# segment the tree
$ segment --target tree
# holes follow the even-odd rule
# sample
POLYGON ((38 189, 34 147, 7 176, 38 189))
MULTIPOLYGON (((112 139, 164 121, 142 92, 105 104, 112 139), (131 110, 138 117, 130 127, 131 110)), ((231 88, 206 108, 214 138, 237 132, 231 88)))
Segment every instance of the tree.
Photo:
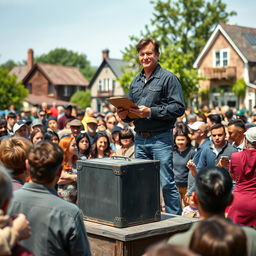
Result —
POLYGON ((226 12, 226 4, 219 0, 208 1, 206 0, 153 0, 150 2, 154 5, 153 17, 150 25, 146 25, 144 31, 142 31, 140 37, 134 36, 130 36, 131 42, 123 51, 123 58, 130 63, 130 67, 126 73, 120 78, 120 82, 123 87, 127 89, 128 71, 130 75, 135 74, 139 71, 139 64, 135 47, 140 38, 147 37, 151 37, 161 42, 161 49, 160 64, 177 75, 182 82, 184 94, 187 100, 192 93, 198 92, 198 82, 201 78, 197 76, 197 71, 192 67, 194 62, 209 38, 215 26, 220 22, 227 22, 229 17, 236 14, 235 12, 226 12), (133 72, 130 71, 132 68, 133 72))
POLYGON ((90 107, 91 103, 91 94, 89 89, 88 89, 84 91, 78 91, 73 94, 70 100, 71 103, 77 104, 78 108, 80 109, 84 109, 88 107, 90 107))
POLYGON ((232 86, 232 93, 233 91, 238 98, 238 107, 240 104, 240 102, 243 102, 246 94, 246 83, 242 77, 241 79, 237 80, 232 86))
POLYGON ((7 69, 0 67, 0 96, 1 94, 0 101, 0 109, 7 109, 10 105, 14 105, 15 109, 20 109, 22 106, 23 100, 27 97, 28 93, 28 92, 20 82, 16 82, 16 76, 14 75, 11 76, 7 74, 10 72, 7 69))
POLYGON ((9 60, 4 63, 0 65, 2 66, 0 67, 5 68, 9 71, 11 71, 16 65, 17 67, 17 62, 16 64, 13 60, 9 60))
POLYGON ((56 65, 73 66, 77 67, 84 76, 89 80, 91 79, 96 70, 96 68, 91 66, 85 54, 79 54, 70 50, 69 50, 62 48, 57 48, 53 50, 52 50, 48 53, 35 58, 35 62, 40 63, 52 64, 56 65))

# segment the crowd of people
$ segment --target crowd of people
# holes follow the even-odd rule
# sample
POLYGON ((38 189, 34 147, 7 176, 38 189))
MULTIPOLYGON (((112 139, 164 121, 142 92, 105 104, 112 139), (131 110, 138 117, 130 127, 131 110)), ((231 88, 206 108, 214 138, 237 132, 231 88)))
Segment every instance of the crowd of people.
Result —
MULTIPOLYGON (((78 115, 73 111, 74 107, 69 105, 64 107, 64 114, 56 112, 54 116, 48 107, 44 112, 40 109, 37 116, 28 113, 24 116, 20 113, 10 112, 0 120, 1 128, 0 160, 2 165, 12 171, 11 176, 12 190, 16 192, 13 202, 9 208, 9 212, 17 214, 17 218, 13 220, 13 227, 15 230, 15 222, 22 222, 20 234, 16 236, 9 245, 13 247, 17 241, 30 237, 29 221, 35 230, 39 216, 43 216, 42 223, 52 218, 51 213, 43 213, 43 191, 34 195, 34 190, 44 190, 40 186, 44 184, 50 185, 52 191, 48 192, 49 199, 53 194, 75 205, 77 201, 77 181, 76 160, 116 156, 135 157, 134 141, 135 133, 133 124, 123 122, 116 113, 106 106, 106 113, 96 113, 90 108, 86 109, 85 113, 78 115), (29 213, 30 204, 38 208, 38 212, 29 213), (21 213, 26 213, 26 217, 21 213), (49 175, 50 170, 53 174, 49 175)), ((189 217, 197 217, 204 218, 205 212, 210 211, 213 217, 221 205, 221 213, 231 219, 235 224, 256 228, 256 211, 255 207, 256 183, 256 119, 256 115, 247 116, 247 121, 234 113, 231 118, 226 116, 230 111, 223 113, 221 109, 213 110, 209 113, 200 111, 196 114, 187 109, 186 113, 176 121, 173 131, 174 138, 173 155, 173 169, 175 182, 179 193, 182 206, 182 215, 189 217), (221 167, 223 172, 229 173, 229 178, 233 180, 234 187, 232 197, 222 203, 214 198, 212 204, 209 198, 210 188, 207 188, 207 195, 201 195, 203 199, 198 199, 200 186, 196 182, 195 177, 214 167, 221 167), (207 198, 207 207, 200 204, 207 198)), ((187 245, 196 252, 195 248, 199 248, 197 235, 203 232, 207 225, 214 226, 224 234, 228 224, 223 219, 210 218, 206 223, 198 226, 187 245)), ((34 248, 32 239, 24 240, 21 244, 40 255, 41 248, 34 248)), ((216 197, 223 194, 223 189, 229 189, 230 197, 232 190, 232 181, 230 187, 214 187, 216 197)), ((82 249, 78 246, 73 247, 90 251, 85 229, 83 235, 84 241, 82 249)), ((55 205, 59 205, 54 197, 53 205, 49 204, 46 211, 56 211, 55 205)), ((181 245, 175 236, 168 242, 181 245)), ((237 226, 233 225, 227 232, 235 233, 237 226)), ((7 210, 2 210, 2 218, 7 218, 7 210)), ((82 216, 79 215, 77 222, 82 222, 82 216)), ((212 178, 211 186, 217 180, 212 178)), ((215 232, 210 229, 205 231, 210 236, 207 232, 215 232)), ((245 233, 241 233, 240 242, 245 233)), ((58 250, 65 245, 60 244, 58 250)), ((251 254, 236 254, 240 255, 253 255, 251 254)), ((48 240, 54 238, 47 236, 48 240)), ((57 225, 56 220, 51 220, 57 225)), ((167 245, 163 245, 165 251, 167 245)), ((247 250, 253 250, 250 246, 247 250)))

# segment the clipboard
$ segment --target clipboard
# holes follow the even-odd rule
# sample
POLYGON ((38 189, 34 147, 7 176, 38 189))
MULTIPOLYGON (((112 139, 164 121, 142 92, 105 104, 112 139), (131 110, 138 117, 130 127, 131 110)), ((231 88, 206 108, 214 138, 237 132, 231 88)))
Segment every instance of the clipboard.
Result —
MULTIPOLYGON (((125 97, 111 97, 107 99, 107 101, 117 108, 123 108, 125 110, 129 110, 131 108, 137 108, 139 107, 132 102, 132 101, 125 97)), ((132 119, 140 118, 138 116, 132 113, 128 113, 128 117, 132 119)))

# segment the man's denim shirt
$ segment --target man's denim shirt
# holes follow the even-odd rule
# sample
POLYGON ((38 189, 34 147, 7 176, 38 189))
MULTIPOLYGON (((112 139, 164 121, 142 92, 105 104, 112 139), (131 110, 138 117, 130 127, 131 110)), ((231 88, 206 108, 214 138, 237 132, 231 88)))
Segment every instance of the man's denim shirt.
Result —
MULTIPOLYGON (((151 118, 143 118, 135 119, 135 132, 162 132, 169 131, 174 125, 176 118, 184 114, 185 108, 184 100, 183 98, 182 87, 177 77, 172 73, 164 69, 158 64, 145 84, 145 77, 143 71, 135 78, 131 84, 129 93, 128 98, 132 100, 137 106, 143 105, 151 108, 151 118)), ((132 121, 128 118, 123 121, 132 121)))

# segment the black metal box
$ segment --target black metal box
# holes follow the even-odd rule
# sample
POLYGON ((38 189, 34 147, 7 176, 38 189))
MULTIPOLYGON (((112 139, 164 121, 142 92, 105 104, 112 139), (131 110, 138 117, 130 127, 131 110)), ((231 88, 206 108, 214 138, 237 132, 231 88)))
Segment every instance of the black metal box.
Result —
POLYGON ((160 220, 160 180, 159 173, 160 165, 159 161, 155 160, 132 159, 126 158, 108 158, 85 160, 77 162, 78 178, 78 205, 83 212, 86 220, 92 221, 116 227, 124 227, 142 224, 160 220))

